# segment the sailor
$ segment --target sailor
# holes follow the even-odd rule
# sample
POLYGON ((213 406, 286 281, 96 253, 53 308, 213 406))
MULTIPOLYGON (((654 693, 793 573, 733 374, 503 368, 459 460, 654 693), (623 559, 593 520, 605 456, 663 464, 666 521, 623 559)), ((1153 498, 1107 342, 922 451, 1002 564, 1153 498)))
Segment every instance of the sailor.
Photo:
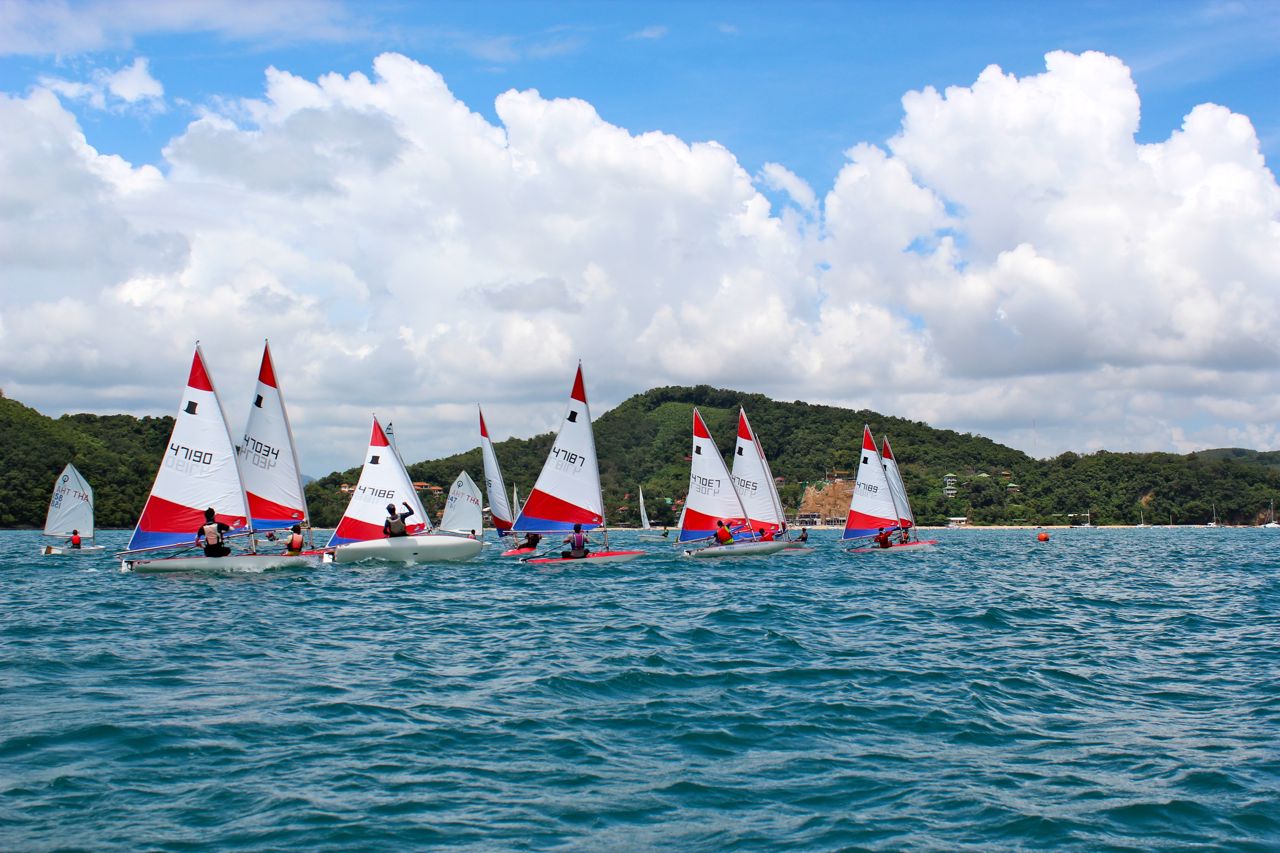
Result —
POLYGON ((232 550, 224 543, 224 534, 229 532, 231 528, 226 524, 216 520, 216 514, 214 508, 207 508, 205 512, 205 522, 196 532, 196 544, 202 545, 205 556, 213 558, 224 557, 230 554, 232 550))
POLYGON ((300 555, 304 547, 304 541, 300 524, 294 524, 291 529, 291 533, 286 542, 285 556, 296 556, 300 555))
POLYGON ((400 513, 396 513, 396 507, 392 502, 387 505, 388 518, 384 520, 383 531, 384 536, 391 537, 404 537, 408 535, 405 519, 415 514, 413 508, 406 502, 401 502, 406 511, 400 513))
POLYGON ((771 542, 776 540, 772 528, 766 527, 761 532, 760 537, 761 541, 771 542))
POLYGON ((77 528, 73 530, 70 539, 70 549, 81 549, 82 545, 82 540, 77 528))
POLYGON ((714 536, 716 544, 721 545, 728 545, 733 543, 733 536, 728 527, 726 527, 723 521, 718 520, 714 536))
POLYGON ((882 527, 880 527, 877 534, 874 538, 874 540, 880 548, 886 549, 891 547, 891 534, 882 527))
POLYGON ((909 528, 911 527, 911 522, 907 521, 902 522, 902 526, 899 537, 901 544, 908 544, 910 540, 909 528))
POLYGON ((562 552, 562 559, 578 559, 585 558, 588 554, 589 537, 582 530, 582 523, 575 523, 572 533, 563 540, 565 544, 569 545, 569 549, 562 552))
POLYGON ((524 539, 515 546, 516 551, 525 549, 535 550, 541 540, 541 534, 530 532, 525 534, 524 539))
POLYGON ((801 531, 796 541, 803 543, 808 541, 808 532, 807 527, 802 527, 801 531))

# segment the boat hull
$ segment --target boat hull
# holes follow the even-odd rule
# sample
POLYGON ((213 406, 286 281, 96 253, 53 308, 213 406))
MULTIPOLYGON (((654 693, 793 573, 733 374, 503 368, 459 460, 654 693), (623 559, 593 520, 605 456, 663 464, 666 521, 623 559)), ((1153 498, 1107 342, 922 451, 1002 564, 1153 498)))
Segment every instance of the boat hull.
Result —
POLYGON ((813 553, 816 549, 803 543, 795 542, 787 542, 782 553, 785 555, 801 555, 813 553))
POLYGON ((868 547, 848 549, 847 553, 856 554, 891 553, 912 553, 932 550, 937 544, 937 540, 924 540, 907 543, 900 543, 892 545, 888 548, 874 547, 868 547))
POLYGON ((304 568, 313 566, 320 560, 320 552, 316 551, 292 556, 281 554, 234 554, 223 557, 208 557, 196 555, 162 558, 130 559, 122 560, 121 571, 140 573, 213 572, 229 573, 240 572, 250 573, 289 568, 304 568))
POLYGON ((83 546, 78 549, 63 546, 45 545, 40 549, 40 555, 45 556, 72 556, 84 553, 93 553, 103 551, 106 547, 101 545, 83 546))
POLYGON ((504 551, 499 555, 503 557, 522 557, 527 555, 536 553, 538 549, 534 548, 515 548, 504 551))
POLYGON ((788 543, 780 541, 749 541, 720 546, 709 546, 697 549, 684 550, 685 557, 704 559, 764 556, 779 553, 786 549, 788 543))
POLYGON ((482 544, 479 540, 454 536, 432 535, 420 535, 379 539, 342 545, 334 549, 332 562, 347 563, 369 560, 380 560, 393 562, 420 563, 443 561, 459 561, 472 559, 482 550, 482 544))
POLYGON ((604 551, 588 553, 585 557, 578 558, 549 557, 523 560, 525 563, 542 565, 547 564, 580 564, 603 563, 615 563, 628 562, 644 555, 645 551, 604 551))

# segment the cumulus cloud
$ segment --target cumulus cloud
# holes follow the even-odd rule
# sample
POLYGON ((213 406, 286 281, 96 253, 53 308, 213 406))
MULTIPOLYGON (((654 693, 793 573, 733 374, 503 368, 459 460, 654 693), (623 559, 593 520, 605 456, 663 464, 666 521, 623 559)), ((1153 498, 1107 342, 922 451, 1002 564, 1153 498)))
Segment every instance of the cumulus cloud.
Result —
MULTIPOLYGON (((575 361, 582 359, 597 410, 654 384, 700 382, 872 408, 990 435, 1041 454, 1096 447, 1156 449, 1241 441, 1276 446, 1274 388, 1280 331, 1280 194, 1248 119, 1216 105, 1197 105, 1167 141, 1138 144, 1138 93, 1124 64, 1104 55, 1053 53, 1042 73, 1020 78, 990 67, 970 86, 907 93, 901 130, 882 146, 851 140, 843 170, 821 196, 781 164, 767 164, 754 179, 724 146, 610 125, 586 102, 512 90, 497 97, 494 124, 460 101, 433 69, 394 53, 378 57, 371 72, 304 77, 269 68, 262 97, 227 105, 194 121, 164 149, 164 172, 101 155, 49 91, 0 97, 0 147, 0 259, 12 283, 0 297, 0 382, 10 395, 49 409, 166 409, 177 395, 193 338, 201 338, 232 414, 249 393, 263 336, 271 339, 309 471, 358 462, 371 409, 396 423, 401 447, 413 459, 473 445, 474 401, 484 402, 491 430, 528 435, 555 423, 575 361), (45 333, 54 326, 76 335, 74 359, 45 333), (776 210, 761 188, 790 199, 776 210)), ((137 77, 119 91, 146 97, 137 77)))
POLYGON ((148 59, 138 56, 131 65, 112 71, 105 69, 94 69, 88 81, 74 81, 56 78, 44 78, 40 81, 42 86, 66 98, 85 102, 98 110, 135 108, 148 112, 161 112, 164 108, 162 84, 150 74, 148 59))

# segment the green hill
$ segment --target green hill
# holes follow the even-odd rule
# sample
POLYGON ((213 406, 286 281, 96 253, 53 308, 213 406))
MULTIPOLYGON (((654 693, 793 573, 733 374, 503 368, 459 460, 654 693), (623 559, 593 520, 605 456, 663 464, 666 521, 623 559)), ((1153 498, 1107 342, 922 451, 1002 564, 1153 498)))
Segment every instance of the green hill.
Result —
MULTIPOLYGON (((1137 523, 1141 511, 1149 523, 1204 523, 1215 509, 1222 523, 1253 524, 1263 519, 1269 502, 1280 492, 1280 452, 1222 449, 1184 455, 1161 453, 1068 453, 1040 461, 984 438, 868 411, 772 400, 759 395, 700 386, 658 388, 632 397, 595 420, 595 433, 610 524, 636 524, 635 491, 643 485, 654 524, 673 523, 687 487, 692 407, 698 405, 723 453, 732 452, 738 406, 744 406, 780 480, 783 500, 790 512, 798 506, 804 487, 855 472, 863 423, 893 442, 918 519, 925 524, 943 523, 948 516, 967 516, 975 523, 1067 523, 1070 514, 1091 513, 1096 524, 1137 523), (954 473, 958 495, 944 498, 943 477, 954 473)), ((0 399, 0 527, 40 527, 54 479, 66 462, 73 461, 95 488, 99 526, 131 527, 144 500, 173 424, 172 418, 78 415, 50 418, 11 399, 0 399)), ((533 485, 554 437, 547 434, 528 439, 508 439, 495 445, 509 486, 517 483, 523 495, 533 485)), ((347 503, 339 485, 357 480, 358 468, 330 474, 306 485, 308 500, 316 526, 334 526, 347 503)), ((409 465, 414 479, 447 486, 460 469, 483 483, 479 449, 409 465)), ((433 515, 442 508, 444 494, 423 496, 433 515)))
POLYGON ((100 527, 132 527, 148 493, 174 422, 171 417, 139 419, 128 415, 101 416, 85 414, 67 415, 53 419, 10 399, 0 398, 0 495, 0 527, 42 527, 55 478, 68 462, 74 463, 94 489, 96 524, 100 527))
MULTIPOLYGON (((1068 453, 1043 462, 984 438, 868 411, 772 400, 759 395, 701 386, 659 388, 634 396, 596 419, 595 432, 609 522, 626 526, 637 522, 634 494, 643 485, 652 522, 672 524, 679 509, 666 501, 683 497, 687 488, 692 407, 698 406, 723 453, 732 452, 738 406, 745 407, 769 457, 785 506, 794 511, 804 486, 856 471, 862 426, 869 423, 876 435, 890 435, 919 521, 925 524, 943 523, 948 516, 967 516, 975 523, 1069 523, 1070 515, 1091 513, 1095 524, 1137 523, 1142 512, 1151 523, 1200 523, 1210 518, 1214 504, 1221 522, 1252 524, 1260 520, 1273 494, 1280 493, 1280 473, 1264 463, 1272 454, 1227 458, 1166 454, 1068 453), (956 474, 958 495, 944 498, 943 477, 956 474)), ((508 486, 515 482, 525 494, 537 477, 554 436, 548 434, 530 439, 511 439, 495 444, 508 486)), ((323 477, 307 487, 309 504, 317 524, 335 525, 347 500, 339 484, 357 480, 358 468, 323 477)), ((466 469, 477 482, 483 482, 479 449, 409 466, 414 479, 447 486, 459 470, 466 469)), ((433 515, 442 508, 443 494, 424 500, 433 515)))

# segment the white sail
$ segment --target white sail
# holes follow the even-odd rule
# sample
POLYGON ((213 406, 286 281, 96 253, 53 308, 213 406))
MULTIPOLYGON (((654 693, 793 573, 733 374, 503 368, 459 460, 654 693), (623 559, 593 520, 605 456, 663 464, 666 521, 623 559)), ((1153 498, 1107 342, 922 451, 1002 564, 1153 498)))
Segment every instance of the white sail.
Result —
POLYGON ((450 489, 446 502, 445 510, 439 525, 439 530, 467 534, 481 534, 483 527, 483 503, 479 489, 467 472, 463 471, 458 475, 450 489))
POLYGON ((651 530, 651 525, 648 517, 644 497, 642 485, 639 489, 639 510, 641 522, 641 529, 646 530, 651 530))
POLYGON ((231 440, 226 417, 208 373, 200 348, 197 344, 182 401, 164 457, 147 501, 129 544, 130 550, 192 543, 200 526, 205 522, 205 508, 213 508, 218 521, 229 525, 232 534, 246 531, 249 526, 249 512, 240 477, 235 448, 231 440))
POLYGON ((408 503, 413 512, 405 521, 410 536, 430 529, 430 522, 404 465, 375 416, 373 421, 370 441, 359 480, 343 517, 328 543, 328 547, 383 538, 383 521, 389 517, 386 507, 393 504, 399 512, 403 503, 408 503))
POLYGON ((69 537, 75 529, 83 539, 92 539, 94 535, 93 491, 73 464, 68 463, 56 480, 48 508, 44 530, 46 536, 69 537))
POLYGON ((751 428, 745 410, 740 410, 737 439, 733 461, 732 477, 752 526, 756 530, 768 529, 776 531, 781 530, 784 520, 775 482, 762 448, 751 428))
POLYGON ((512 485, 512 501, 511 505, 516 516, 518 516, 522 508, 522 506, 518 498, 517 489, 515 484, 512 485))
POLYGON ((882 439, 881 459, 899 516, 899 523, 902 527, 914 530, 915 521, 906 492, 905 485, 887 437, 882 439))
POLYGON ((710 538, 714 536, 720 520, 732 528, 747 524, 747 514, 727 468, 697 408, 693 412, 693 438, 689 487, 678 536, 680 542, 710 538))
POLYGON ((295 524, 309 524, 299 463, 283 397, 277 382, 269 345, 265 344, 258 379, 239 451, 239 464, 254 530, 264 531, 288 528, 295 524))
MULTIPOLYGON (((494 447, 488 433, 482 410, 479 413, 482 456, 487 497, 494 528, 501 533, 510 529, 515 517, 512 504, 508 504, 503 478, 494 447)), ((512 499, 514 502, 515 494, 513 485, 512 499)))

